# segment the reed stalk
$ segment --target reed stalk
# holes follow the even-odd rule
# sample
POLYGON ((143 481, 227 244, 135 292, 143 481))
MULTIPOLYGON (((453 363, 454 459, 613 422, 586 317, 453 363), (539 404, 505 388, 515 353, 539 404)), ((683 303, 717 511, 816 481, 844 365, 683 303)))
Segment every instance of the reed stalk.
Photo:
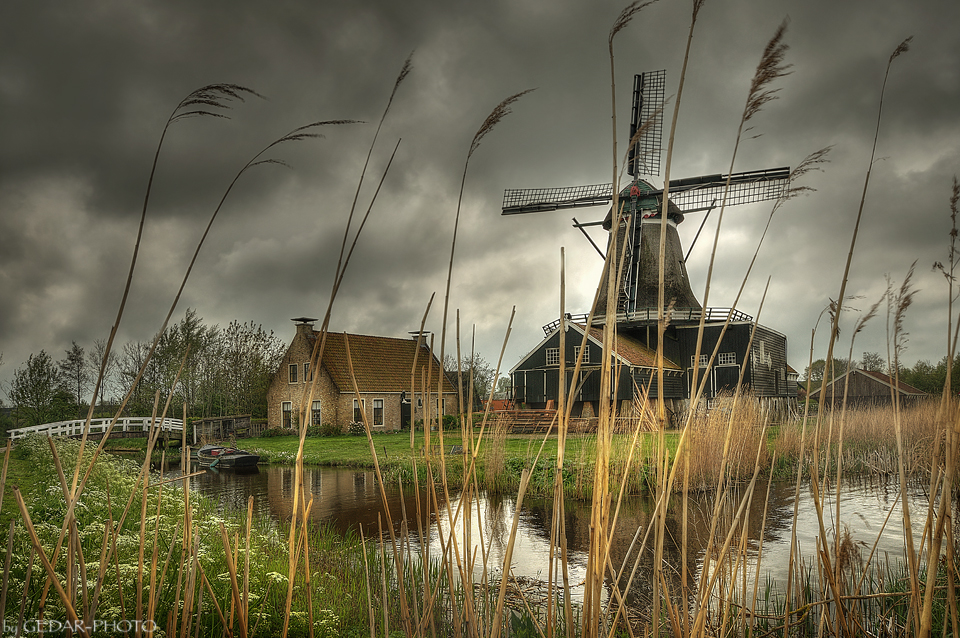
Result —
MULTIPOLYGON (((207 117, 229 119, 222 111, 230 108, 229 102, 235 100, 243 102, 245 96, 263 97, 255 91, 240 85, 220 83, 204 86, 188 94, 172 111, 165 124, 156 148, 145 192, 138 229, 130 265, 117 315, 105 346, 100 368, 91 397, 96 398, 105 375, 106 367, 116 333, 121 322, 136 265, 154 179, 161 150, 168 131, 173 124, 182 120, 207 117)), ((91 400, 81 440, 81 445, 78 457, 82 457, 96 400, 91 400)), ((74 473, 71 492, 76 492, 79 473, 79 464, 74 473)))
POLYGON ((8 533, 8 539, 4 561, 4 570, 2 580, 2 590, 0 590, 0 611, 5 617, 6 607, 6 601, 9 582, 10 568, 13 552, 13 545, 16 520, 11 520, 8 533))
MULTIPOLYGON (((247 609, 241 596, 241 590, 238 581, 238 572, 234 553, 225 527, 221 521, 220 525, 222 545, 224 550, 230 582, 232 596, 231 609, 236 608, 238 617, 239 629, 239 634, 242 638, 246 638, 248 629, 247 609)), ((228 623, 224 622, 224 626, 232 633, 232 627, 233 623, 228 623)), ((213 596, 212 590, 210 595, 213 596)))
POLYGON ((850 374, 853 368, 853 350, 856 337, 871 319, 876 316, 879 306, 884 300, 885 295, 872 305, 865 315, 858 320, 851 335, 850 346, 848 354, 848 365, 844 383, 844 391, 840 419, 840 426, 838 438, 836 483, 835 488, 835 543, 834 541, 836 578, 840 579, 841 557, 841 548, 839 528, 841 517, 841 490, 843 461, 844 427, 846 423, 846 415, 849 390, 850 374))
MULTIPOLYGON (((68 596, 60 582, 59 577, 41 545, 40 540, 34 528, 33 523, 26 505, 18 486, 13 486, 13 491, 23 522, 31 541, 32 546, 39 557, 46 572, 64 607, 67 616, 72 625, 77 625, 78 615, 74 607, 72 597, 68 596)), ((87 635, 85 629, 80 634, 87 635)))
POLYGON ((8 439, 7 443, 5 447, 2 473, 0 473, 0 508, 2 508, 3 498, 5 493, 7 473, 9 465, 10 454, 12 447, 12 439, 8 439))
MULTIPOLYGON (((658 272, 657 337, 657 393, 658 455, 662 454, 665 448, 663 437, 666 424, 666 413, 664 401, 664 361, 662 344, 667 325, 665 290, 665 253, 669 198, 669 189, 675 137, 695 27, 704 0, 693 0, 690 22, 679 80, 677 95, 674 107, 667 147, 667 153, 664 169, 664 188, 661 203, 661 212, 658 263, 658 272)), ((652 625, 659 631, 659 585, 661 578, 661 572, 665 516, 665 510, 658 510, 656 517, 658 527, 654 566, 654 599, 655 613, 652 625)), ((663 476, 658 476, 657 489, 664 487, 663 476)), ((611 65, 612 63, 612 37, 611 39, 611 65)), ((680 551, 685 553, 685 544, 680 551)), ((662 464, 657 463, 658 471, 662 464)))
MULTIPOLYGON (((392 516, 390 512, 383 479, 373 438, 365 411, 361 411, 362 418, 371 453, 378 486, 387 519, 387 526, 389 534, 398 576, 399 597, 401 606, 401 615, 405 630, 410 635, 412 628, 403 577, 404 571, 394 529, 392 516)), ((355 396, 359 403, 361 397, 354 371, 350 349, 348 336, 345 332, 343 336, 349 372, 355 396)))
MULTIPOLYGON (((747 364, 752 350, 752 345, 764 301, 769 284, 769 277, 751 332, 749 341, 745 350, 746 354, 734 392, 733 400, 725 436, 720 468, 717 474, 717 484, 708 542, 701 574, 699 601, 699 607, 694 623, 694 634, 699 633, 705 625, 705 614, 709 606, 708 600, 716 578, 710 581, 710 564, 712 556, 711 551, 719 520, 720 508, 726 496, 725 484, 726 480, 726 471, 731 444, 734 421, 747 364), (712 583, 704 588, 704 582, 712 583)), ((765 449, 762 443, 758 446, 753 479, 748 493, 752 498, 752 488, 759 470, 760 453, 765 449)), ((719 571, 725 559, 731 537, 728 537, 727 544, 719 554, 718 562, 715 574, 719 571)), ((761 442, 766 439, 761 435, 761 442)), ((742 502, 741 509, 745 506, 742 502)), ((766 427, 764 422, 764 433, 766 427)))

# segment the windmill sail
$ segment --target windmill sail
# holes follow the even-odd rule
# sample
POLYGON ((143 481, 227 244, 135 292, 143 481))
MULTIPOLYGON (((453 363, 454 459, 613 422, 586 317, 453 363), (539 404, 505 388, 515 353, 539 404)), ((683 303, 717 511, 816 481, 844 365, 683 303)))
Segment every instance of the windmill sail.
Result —
MULTIPOLYGON (((765 170, 741 172, 728 175, 720 174, 671 180, 668 195, 671 201, 687 213, 708 208, 711 202, 722 198, 729 177, 730 187, 726 194, 726 205, 734 205, 773 200, 780 196, 789 178, 790 168, 778 168, 765 170)), ((518 214, 602 205, 612 201, 612 183, 586 186, 532 189, 505 189, 502 210, 503 215, 518 214)), ((652 196, 662 196, 663 190, 655 190, 646 194, 652 196)))
POLYGON ((659 175, 662 145, 663 110, 665 87, 665 70, 635 74, 629 140, 633 140, 638 130, 645 126, 636 144, 630 146, 627 167, 627 171, 631 176, 644 175, 659 175))

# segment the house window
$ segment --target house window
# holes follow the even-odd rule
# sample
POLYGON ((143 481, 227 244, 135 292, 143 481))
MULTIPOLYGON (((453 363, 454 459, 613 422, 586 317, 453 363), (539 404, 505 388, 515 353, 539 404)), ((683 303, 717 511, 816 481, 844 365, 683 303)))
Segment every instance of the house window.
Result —
POLYGON ((373 399, 373 426, 384 426, 384 404, 383 399, 373 399))
MULTIPOLYGON (((585 364, 590 363, 590 350, 589 345, 583 348, 583 352, 582 363, 585 364)), ((575 357, 579 356, 581 348, 580 346, 575 346, 575 357)))
POLYGON ((310 374, 310 364, 311 363, 307 362, 303 364, 303 377, 305 382, 312 381, 312 377, 310 374))
POLYGON ((298 382, 298 364, 289 364, 288 368, 289 372, 288 382, 293 384, 298 382))
MULTIPOLYGON (((699 367, 703 368, 707 366, 708 360, 708 355, 702 353, 699 357, 699 367)), ((691 356, 691 367, 697 366, 697 360, 698 360, 697 356, 691 356)))
POLYGON ((292 402, 282 402, 281 406, 282 416, 282 427, 288 429, 292 428, 292 402))
POLYGON ((727 352, 725 353, 720 353, 718 356, 718 365, 736 365, 736 353, 732 352, 727 352))
POLYGON ((435 404, 436 414, 442 416, 445 412, 445 399, 437 399, 435 404))
POLYGON ((321 402, 317 400, 312 402, 311 419, 311 425, 317 426, 321 426, 321 402))
POLYGON ((559 365, 559 348, 546 348, 546 365, 559 365))
POLYGON ((363 422, 363 413, 365 409, 365 401, 361 400, 359 403, 357 399, 353 399, 353 422, 363 422))

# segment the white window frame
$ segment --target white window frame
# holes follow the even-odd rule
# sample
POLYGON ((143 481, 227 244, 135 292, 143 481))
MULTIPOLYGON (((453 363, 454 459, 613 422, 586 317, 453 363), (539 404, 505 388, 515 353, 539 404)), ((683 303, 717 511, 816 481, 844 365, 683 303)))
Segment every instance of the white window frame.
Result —
POLYGON ((547 348, 545 353, 546 361, 546 365, 550 366, 555 365, 559 365, 560 361, 560 355, 559 348, 547 348))
MULTIPOLYGON (((704 354, 699 354, 699 368, 705 368, 707 365, 709 359, 708 355, 704 354)), ((691 368, 695 366, 697 361, 697 356, 692 354, 691 359, 691 368)))
POLYGON ((445 413, 445 398, 440 399, 436 399, 435 408, 436 411, 435 414, 442 417, 445 413))
POLYGON ((288 384, 294 384, 298 383, 298 372, 299 368, 298 364, 292 363, 288 365, 288 384))
POLYGON ((312 381, 311 373, 310 368, 310 363, 306 361, 303 365, 303 376, 304 382, 312 381))
POLYGON ((375 398, 373 401, 373 421, 372 425, 380 427, 384 426, 384 400, 381 398, 375 398))
POLYGON ((321 407, 321 400, 313 400, 311 408, 311 425, 318 426, 322 424, 321 407))
MULTIPOLYGON (((584 364, 590 363, 590 349, 589 344, 584 346, 584 350, 583 357, 581 363, 584 364)), ((575 346, 574 351, 574 355, 575 359, 580 355, 581 346, 575 346)))
POLYGON ((362 413, 360 419, 356 418, 358 414, 358 409, 362 411, 363 414, 365 414, 365 399, 360 400, 359 405, 357 399, 353 399, 353 422, 363 422, 362 413))
POLYGON ((723 366, 736 365, 736 352, 724 352, 718 354, 718 365, 723 366))
POLYGON ((293 428, 293 420, 292 401, 283 401, 281 404, 281 427, 288 428, 293 428))

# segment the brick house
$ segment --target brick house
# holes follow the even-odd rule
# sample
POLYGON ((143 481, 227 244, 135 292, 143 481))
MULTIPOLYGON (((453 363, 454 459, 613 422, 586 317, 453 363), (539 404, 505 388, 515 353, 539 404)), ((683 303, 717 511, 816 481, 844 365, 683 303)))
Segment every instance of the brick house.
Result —
MULTIPOLYGON (((307 409, 310 425, 333 424, 346 431, 350 423, 362 420, 361 409, 373 429, 379 431, 398 430, 424 417, 423 395, 420 385, 424 373, 431 381, 429 398, 432 416, 439 410, 444 414, 456 414, 458 402, 456 388, 444 374, 442 399, 437 402, 437 379, 443 368, 425 345, 417 356, 416 393, 409 387, 418 340, 364 335, 348 334, 351 357, 360 397, 358 401, 352 384, 343 333, 328 332, 312 403, 307 409)), ((268 427, 298 428, 300 405, 310 390, 313 374, 309 368, 311 355, 321 333, 313 329, 314 318, 296 318, 296 333, 272 380, 267 393, 268 427)))

